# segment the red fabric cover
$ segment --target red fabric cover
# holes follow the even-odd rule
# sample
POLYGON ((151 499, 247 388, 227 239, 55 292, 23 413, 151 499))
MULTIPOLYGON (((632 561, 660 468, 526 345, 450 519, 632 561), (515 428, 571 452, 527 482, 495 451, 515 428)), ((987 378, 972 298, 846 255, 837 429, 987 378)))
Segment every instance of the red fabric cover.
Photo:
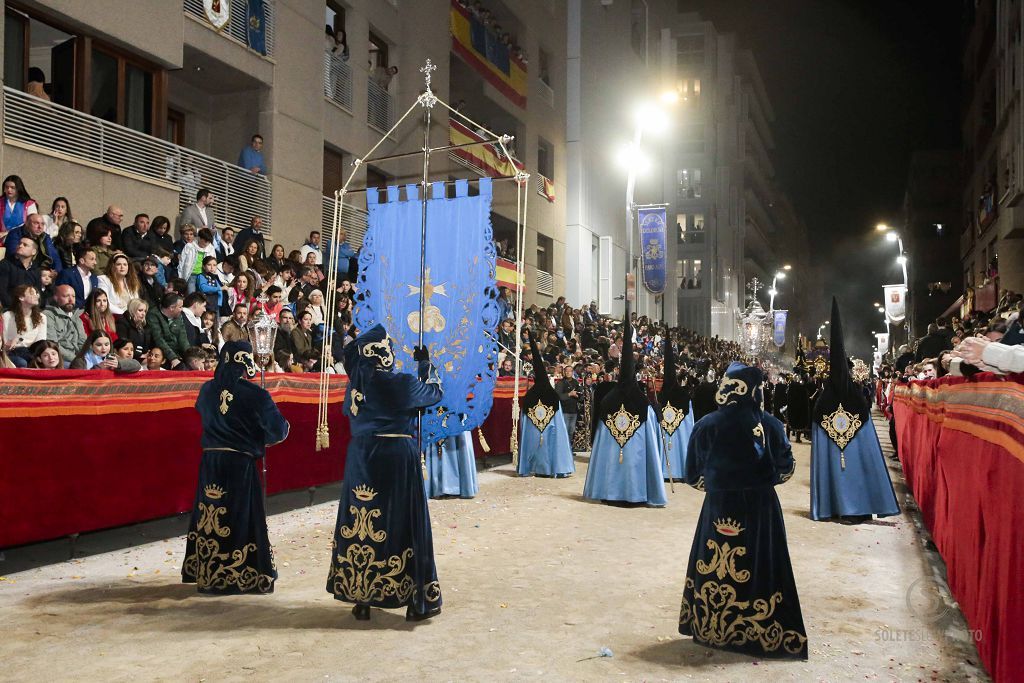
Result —
MULTIPOLYGON (((0 537, 0 548, 60 537, 64 535, 118 526, 180 513, 192 508, 200 455, 200 419, 194 408, 131 413, 127 408, 121 413, 12 417, 0 416, 0 537)), ((315 452, 316 403, 296 403, 274 396, 291 427, 288 440, 268 450, 268 493, 273 493, 341 480, 349 436, 348 421, 335 403, 329 412, 331 446, 327 451, 315 452)), ((141 376, 111 381, 109 374, 97 371, 88 377, 103 375, 103 385, 108 392, 115 383, 128 391, 141 376)), ((312 380, 313 401, 316 399, 316 379, 312 380)), ((28 377, 39 378, 39 371, 29 371, 28 377)), ((0 396, 0 404, 17 399, 0 396)), ((87 374, 81 371, 72 378, 80 379, 87 374)), ((203 373, 175 373, 184 376, 203 373)))
POLYGON ((950 378, 912 383, 911 388, 901 388, 895 404, 900 458, 908 483, 947 568, 949 586, 975 636, 979 657, 996 681, 1020 680, 1024 669, 1024 648, 1019 645, 1019 634, 1024 632, 1024 586, 1019 569, 1024 565, 1024 536, 1016 526, 1020 501, 1024 495, 1024 462, 1021 458, 1019 434, 1024 418, 1019 406, 1024 394, 1024 375, 1005 378, 983 373, 972 378, 950 378), (966 385, 1002 382, 991 390, 966 385))

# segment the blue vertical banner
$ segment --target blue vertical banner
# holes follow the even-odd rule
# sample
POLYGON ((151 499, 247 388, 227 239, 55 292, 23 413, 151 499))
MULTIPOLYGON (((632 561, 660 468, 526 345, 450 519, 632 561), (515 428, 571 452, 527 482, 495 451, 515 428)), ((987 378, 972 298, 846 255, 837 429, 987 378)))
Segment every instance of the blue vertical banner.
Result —
POLYGON ((467 179, 455 182, 455 197, 447 198, 444 183, 432 183, 427 204, 424 282, 420 273, 420 245, 422 205, 417 184, 404 186, 405 199, 400 199, 400 187, 387 187, 387 200, 382 202, 374 191, 367 194, 368 228, 359 257, 359 274, 354 321, 358 329, 368 329, 378 323, 383 324, 392 340, 395 354, 395 372, 415 373, 417 366, 412 357, 413 347, 417 345, 421 328, 433 364, 437 368, 444 394, 440 403, 424 412, 423 427, 425 443, 478 427, 490 412, 497 367, 497 342, 488 334, 497 327, 500 313, 495 282, 495 250, 490 219, 492 188, 490 177, 479 179, 479 195, 469 196, 467 179), (419 306, 421 291, 425 302, 422 320, 419 306))
POLYGON ((647 290, 654 294, 661 294, 665 291, 667 275, 667 268, 666 207, 651 207, 638 209, 638 218, 641 249, 641 258, 643 282, 647 290))
POLYGON ((788 310, 774 310, 773 329, 773 341, 776 346, 781 348, 785 343, 786 325, 788 310))
POLYGON ((266 33, 264 0, 247 0, 247 43, 249 48, 263 55, 266 55, 266 33))

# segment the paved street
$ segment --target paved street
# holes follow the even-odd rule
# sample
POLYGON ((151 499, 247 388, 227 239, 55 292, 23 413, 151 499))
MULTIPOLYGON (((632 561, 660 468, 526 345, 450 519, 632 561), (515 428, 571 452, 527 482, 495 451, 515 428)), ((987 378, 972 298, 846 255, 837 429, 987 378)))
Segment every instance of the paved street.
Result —
MULTIPOLYGON (((622 508, 584 502, 580 496, 587 460, 578 457, 578 474, 567 480, 518 479, 507 464, 480 474, 481 493, 477 499, 430 502, 445 612, 437 619, 412 627, 400 613, 374 610, 372 622, 358 622, 323 590, 336 503, 324 502, 272 515, 269 523, 280 575, 275 595, 204 598, 177 581, 184 548, 181 518, 85 537, 79 542, 79 553, 105 552, 46 565, 41 558, 68 550, 65 542, 9 552, 0 569, 0 607, 6 626, 0 650, 6 680, 78 679, 83 680, 520 680, 964 680, 983 676, 959 612, 935 601, 934 553, 926 550, 910 515, 858 526, 816 523, 807 518, 809 447, 797 445, 798 475, 779 489, 811 648, 809 662, 766 662, 698 647, 676 633, 685 564, 702 495, 678 483, 666 509, 622 508), (32 562, 41 566, 11 571, 32 562), (613 656, 597 656, 606 647, 613 656)), ((272 500, 272 509, 301 498, 272 500)), ((336 487, 319 494, 317 500, 336 495, 336 487)), ((906 491, 899 481, 897 490, 902 503, 906 491)))

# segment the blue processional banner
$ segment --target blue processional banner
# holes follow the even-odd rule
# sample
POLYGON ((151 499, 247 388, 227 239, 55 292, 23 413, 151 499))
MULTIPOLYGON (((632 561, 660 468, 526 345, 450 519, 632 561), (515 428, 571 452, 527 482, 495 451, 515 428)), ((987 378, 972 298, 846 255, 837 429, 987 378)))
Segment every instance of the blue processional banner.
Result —
MULTIPOLYGON (((496 328, 500 317, 495 279, 495 252, 490 221, 492 186, 490 178, 481 178, 478 195, 468 196, 468 180, 455 182, 455 198, 447 198, 444 183, 433 183, 427 205, 423 331, 432 362, 440 374, 444 395, 442 402, 424 412, 423 427, 424 444, 480 426, 492 406, 498 352, 497 341, 490 335, 496 328)), ((358 329, 367 329, 381 322, 392 338, 396 357, 395 370, 414 374, 417 367, 411 356, 420 332, 420 243, 422 206, 417 185, 406 185, 404 201, 399 199, 399 187, 387 187, 387 202, 380 202, 375 191, 367 193, 368 228, 359 257, 359 291, 353 318, 358 329)))
POLYGON ((773 330, 773 341, 776 346, 781 348, 785 343, 786 324, 788 311, 784 310, 774 311, 773 330))
POLYGON ((642 208, 638 210, 638 218, 641 248, 641 260, 644 286, 653 294, 662 294, 665 290, 667 274, 666 235, 666 210, 663 206, 654 208, 642 208))

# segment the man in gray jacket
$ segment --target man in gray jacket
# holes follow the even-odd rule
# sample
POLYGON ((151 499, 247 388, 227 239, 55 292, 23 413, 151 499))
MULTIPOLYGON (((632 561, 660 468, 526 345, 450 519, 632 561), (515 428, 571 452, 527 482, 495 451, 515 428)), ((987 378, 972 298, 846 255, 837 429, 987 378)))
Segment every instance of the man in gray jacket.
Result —
POLYGON ((83 347, 86 339, 82 321, 77 313, 75 291, 69 284, 57 285, 51 304, 47 306, 44 312, 47 325, 47 339, 57 343, 64 366, 67 367, 83 347))

